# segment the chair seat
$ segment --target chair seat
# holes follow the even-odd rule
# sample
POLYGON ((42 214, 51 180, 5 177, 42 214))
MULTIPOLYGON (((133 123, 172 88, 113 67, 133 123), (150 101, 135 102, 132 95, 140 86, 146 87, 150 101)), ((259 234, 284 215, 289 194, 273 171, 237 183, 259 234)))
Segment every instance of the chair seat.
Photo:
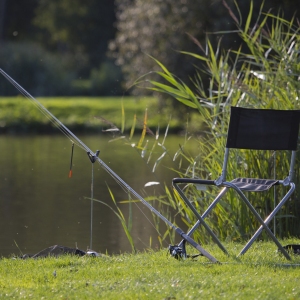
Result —
POLYGON ((242 190, 249 191, 257 192, 260 191, 265 191, 269 189, 273 186, 277 184, 278 184, 278 180, 266 179, 243 178, 242 178, 237 178, 231 181, 231 183, 232 183, 240 189, 242 190))

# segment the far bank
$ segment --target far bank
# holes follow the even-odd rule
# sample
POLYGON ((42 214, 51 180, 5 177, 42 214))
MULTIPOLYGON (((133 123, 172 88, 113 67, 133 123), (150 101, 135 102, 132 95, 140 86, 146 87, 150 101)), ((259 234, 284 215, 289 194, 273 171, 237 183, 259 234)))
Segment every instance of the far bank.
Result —
MULTIPOLYGON (((158 99, 151 97, 49 97, 47 98, 37 98, 37 100, 59 120, 70 129, 80 133, 88 134, 104 132, 106 130, 117 130, 124 131, 141 130, 145 124, 155 135, 156 130, 165 131, 167 128, 170 133, 178 134, 186 129, 188 124, 188 131, 197 131, 201 126, 200 116, 197 112, 193 112, 180 114, 173 108, 171 104, 167 104, 161 109, 158 99)), ((53 123, 40 111, 32 101, 27 99, 22 96, 16 97, 0 97, 0 134, 54 134, 59 132, 53 123)))

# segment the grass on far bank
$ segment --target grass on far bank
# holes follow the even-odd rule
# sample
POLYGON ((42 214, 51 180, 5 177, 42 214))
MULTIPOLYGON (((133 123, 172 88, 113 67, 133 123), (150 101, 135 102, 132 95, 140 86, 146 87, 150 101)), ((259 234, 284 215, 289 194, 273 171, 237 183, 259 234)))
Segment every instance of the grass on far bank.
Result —
MULTIPOLYGON (((223 264, 212 264, 202 257, 195 260, 178 261, 167 255, 167 250, 145 252, 136 254, 126 254, 96 258, 64 256, 59 258, 33 259, 22 260, 20 259, 4 258, 0 260, 0 299, 23 299, 27 298, 34 299, 299 299, 300 295, 299 278, 300 256, 293 256, 292 261, 288 261, 276 251, 276 246, 270 242, 256 242, 244 256, 238 259, 234 256, 239 252, 241 245, 232 243, 226 245, 230 253, 234 255, 228 257, 214 246, 206 246, 204 247, 218 258, 223 264)), ((290 240, 283 243, 300 243, 295 240, 290 240)))
MULTIPOLYGON (((133 97, 50 97, 48 98, 37 98, 49 111, 71 130, 88 133, 98 132, 111 127, 98 118, 101 117, 121 128, 122 118, 125 118, 125 130, 130 130, 133 124, 134 116, 136 114, 136 129, 143 128, 144 115, 147 108, 147 125, 154 133, 157 127, 164 129, 169 125, 172 132, 184 129, 187 117, 180 119, 174 117, 170 120, 173 108, 171 105, 166 105, 165 109, 160 109, 158 99, 151 97, 143 97, 139 98, 133 97), (122 104, 124 108, 124 115, 122 115, 122 104)), ((51 133, 55 132, 49 120, 28 100, 21 96, 17 97, 0 97, 0 133, 51 133)))

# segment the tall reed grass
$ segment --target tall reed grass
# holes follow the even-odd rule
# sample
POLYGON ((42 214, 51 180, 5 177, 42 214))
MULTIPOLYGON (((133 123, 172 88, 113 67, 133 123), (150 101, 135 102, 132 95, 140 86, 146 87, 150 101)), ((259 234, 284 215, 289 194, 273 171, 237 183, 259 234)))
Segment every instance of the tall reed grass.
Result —
MULTIPOLYGON (((199 59, 200 68, 209 76, 209 86, 204 84, 199 71, 192 81, 194 89, 175 76, 159 61, 153 58, 161 69, 157 73, 163 81, 148 80, 148 88, 154 91, 167 94, 186 106, 197 111, 202 123, 198 136, 194 136, 198 146, 198 155, 192 157, 186 154, 182 145, 174 156, 172 161, 185 160, 189 165, 184 171, 178 163, 177 167, 171 166, 178 175, 183 177, 217 179, 221 173, 230 112, 230 106, 236 106, 250 108, 281 109, 299 109, 300 68, 299 51, 299 26, 294 19, 289 21, 278 15, 263 12, 263 4, 257 18, 253 20, 253 6, 251 2, 248 17, 244 23, 228 8, 237 28, 236 32, 217 32, 222 35, 238 33, 242 41, 241 47, 237 50, 222 51, 222 40, 215 49, 208 38, 205 46, 197 41, 200 53, 181 52, 186 55, 199 59)), ((205 219, 220 239, 230 241, 239 241, 250 237, 258 227, 257 220, 250 217, 249 211, 233 192, 229 191, 214 211, 205 219)), ((260 152, 246 150, 242 152, 231 151, 227 173, 228 179, 239 177, 264 178, 286 178, 290 158, 288 153, 268 151, 260 152)), ((157 166, 164 158, 168 152, 163 142, 167 137, 167 129, 161 142, 158 130, 155 135, 147 126, 147 111, 144 118, 144 125, 138 142, 133 142, 136 116, 133 121, 131 131, 128 138, 124 135, 124 126, 120 129, 113 127, 120 134, 118 138, 122 138, 141 154, 141 158, 148 164, 152 158, 154 173, 157 166), (152 142, 148 136, 152 136, 152 142)), ((295 171, 296 191, 277 216, 272 226, 277 235, 281 237, 300 236, 300 229, 297 224, 300 216, 300 180, 299 167, 295 171)), ((185 205, 181 198, 166 185, 163 196, 157 197, 148 197, 147 200, 156 202, 160 209, 176 223, 184 224, 189 227, 196 222, 195 216, 185 205)), ((285 191, 270 190, 267 194, 255 193, 255 198, 249 195, 250 200, 263 217, 267 216, 274 206, 282 198, 285 191)), ((183 189, 198 210, 203 212, 219 192, 218 188, 210 187, 204 192, 193 186, 188 185, 183 189)), ((174 233, 168 228, 161 232, 160 220, 153 216, 161 242, 167 239, 174 242, 174 233)), ((195 241, 207 242, 207 236, 200 227, 194 234, 195 241)), ((122 125, 126 114, 122 108, 122 125)), ((186 142, 192 137, 186 134, 186 142)), ((298 154, 297 164, 300 159, 298 154)))
MULTIPOLYGON (((168 167, 175 170, 177 166, 181 164, 182 158, 180 155, 184 148, 188 138, 172 157, 165 143, 168 136, 170 122, 165 129, 161 131, 158 126, 154 133, 148 125, 149 120, 147 107, 142 118, 141 115, 134 115, 132 119, 127 117, 124 105, 122 105, 121 110, 120 122, 121 126, 118 126, 109 120, 101 116, 96 117, 108 128, 102 130, 112 136, 110 142, 118 142, 122 141, 131 151, 135 151, 139 153, 142 163, 148 166, 149 172, 153 172, 154 181, 146 182, 145 188, 158 185, 155 195, 147 195, 144 189, 144 199, 152 204, 152 206, 167 218, 175 223, 176 205, 167 186, 162 182, 157 181, 156 173, 161 162, 168 157, 168 161, 173 161, 174 164, 168 167), (136 123, 138 118, 143 120, 141 128, 136 128, 136 123), (123 124, 131 122, 131 129, 127 131, 123 124), (174 162, 178 159, 177 164, 174 162)), ((139 200, 132 198, 129 191, 126 191, 128 199, 117 202, 110 188, 108 188, 113 205, 108 204, 102 201, 93 198, 93 200, 111 208, 115 213, 122 225, 127 238, 131 246, 133 252, 135 252, 135 241, 132 235, 133 217, 132 207, 134 204, 139 205, 139 200), (124 204, 128 205, 128 218, 126 219, 123 213, 125 211, 124 204)), ((152 213, 152 221, 145 216, 145 222, 149 222, 155 229, 157 233, 154 241, 152 236, 149 237, 149 247, 151 248, 153 242, 158 243, 160 247, 168 245, 169 242, 174 243, 175 239, 175 232, 171 230, 162 222, 158 216, 152 213)))
MULTIPOLYGON (((229 116, 230 106, 236 106, 250 108, 281 109, 299 109, 300 68, 299 51, 299 24, 293 19, 289 21, 278 15, 263 12, 263 4, 257 19, 253 19, 253 5, 251 2, 248 16, 243 26, 241 20, 228 8, 236 23, 237 30, 243 45, 237 50, 223 51, 221 39, 215 50, 208 38, 205 46, 199 45, 199 53, 182 52, 183 55, 191 56, 198 59, 201 66, 209 77, 209 86, 204 85, 199 71, 193 81, 194 89, 169 72, 162 62, 156 61, 162 70, 155 73, 161 76, 162 82, 149 80, 149 89, 159 92, 168 94, 183 104, 198 111, 203 123, 202 134, 198 137, 199 145, 199 155, 191 160, 190 166, 180 176, 198 177, 210 179, 217 179, 221 173, 229 116)), ((286 152, 276 153, 272 151, 266 151, 262 153, 245 151, 241 152, 232 152, 228 169, 228 179, 239 177, 266 178, 285 178, 288 171, 289 156, 286 152)), ((257 228, 257 221, 250 218, 247 208, 235 197, 234 193, 229 192, 224 200, 207 219, 210 225, 220 238, 232 240, 244 239, 257 228)), ((297 224, 299 219, 299 185, 290 201, 284 207, 273 225, 275 231, 280 237, 299 236, 300 229, 297 224)), ((185 192, 197 208, 202 211, 206 208, 219 191, 211 187, 204 193, 193 186, 185 186, 185 192)), ((268 194, 256 194, 252 201, 264 218, 283 196, 283 192, 271 190, 268 194)), ((169 202, 172 207, 175 200, 177 212, 188 226, 195 221, 195 217, 186 208, 177 194, 169 195, 169 202)), ((206 235, 199 229, 195 238, 203 242, 206 235)), ((296 183, 299 183, 299 168, 296 168, 296 183)), ((233 34, 233 32, 218 32, 218 34, 233 34)))

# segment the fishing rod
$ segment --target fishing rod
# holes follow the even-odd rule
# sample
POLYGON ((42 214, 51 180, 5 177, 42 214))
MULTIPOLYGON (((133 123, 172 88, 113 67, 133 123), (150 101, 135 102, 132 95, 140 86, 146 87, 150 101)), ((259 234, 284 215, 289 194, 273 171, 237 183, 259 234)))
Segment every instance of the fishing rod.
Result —
MULTIPOLYGON (((203 248, 181 229, 176 226, 165 217, 132 188, 99 158, 100 151, 98 149, 95 153, 86 145, 70 130, 58 119, 37 100, 21 86, 11 77, 5 72, 0 68, 0 72, 21 94, 32 102, 61 132, 69 138, 71 142, 86 151, 87 154, 92 163, 97 161, 104 170, 110 175, 122 186, 130 193, 143 203, 150 211, 156 215, 169 226, 187 242, 193 247, 198 250, 201 254, 213 262, 218 262, 216 258, 215 258, 203 248)), ((179 251, 176 246, 170 246, 169 250, 175 251, 179 251)), ((184 250, 183 256, 186 256, 185 249, 184 250)), ((174 257, 177 253, 173 253, 174 257)))

